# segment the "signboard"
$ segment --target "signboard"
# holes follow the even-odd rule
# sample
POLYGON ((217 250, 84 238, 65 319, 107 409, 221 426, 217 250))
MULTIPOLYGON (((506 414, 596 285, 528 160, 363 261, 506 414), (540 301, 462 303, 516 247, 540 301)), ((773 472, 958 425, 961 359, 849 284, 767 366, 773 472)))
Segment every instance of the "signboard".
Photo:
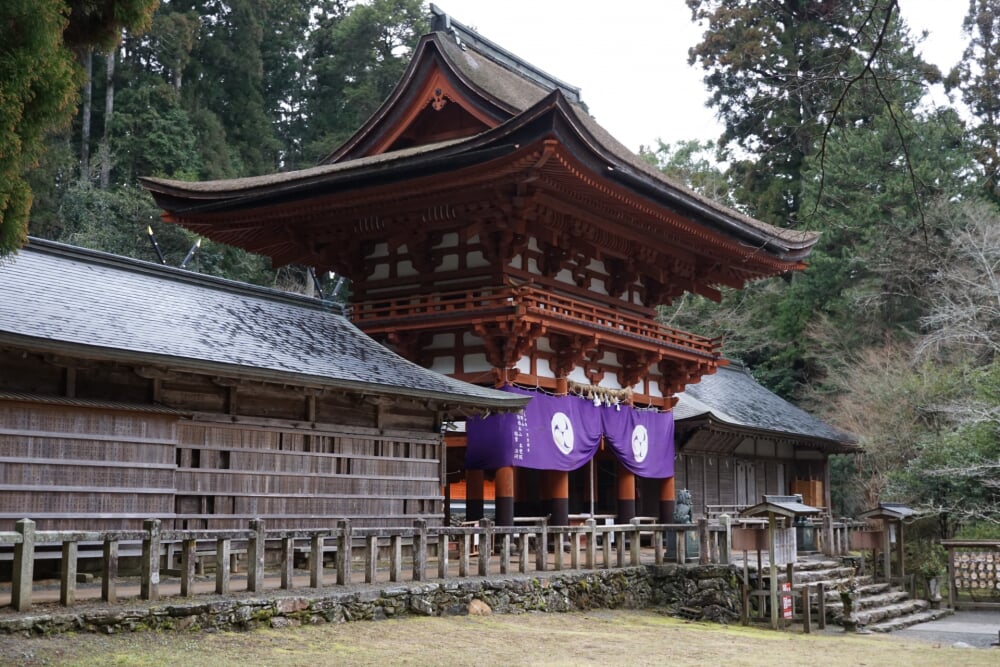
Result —
POLYGON ((787 528, 775 528, 775 551, 771 556, 771 561, 777 565, 784 565, 796 563, 797 557, 797 551, 796 532, 794 527, 787 528))
POLYGON ((792 586, 790 582, 785 582, 781 584, 781 597, 782 613, 784 619, 793 619, 792 586))

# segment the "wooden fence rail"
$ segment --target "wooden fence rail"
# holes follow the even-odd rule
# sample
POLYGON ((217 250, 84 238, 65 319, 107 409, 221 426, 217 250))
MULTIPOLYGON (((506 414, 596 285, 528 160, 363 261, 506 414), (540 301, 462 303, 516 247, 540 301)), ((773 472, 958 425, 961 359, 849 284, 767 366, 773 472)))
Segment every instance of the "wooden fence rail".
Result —
POLYGON ((530 525, 496 526, 487 519, 472 527, 428 527, 426 520, 415 520, 414 525, 395 528, 354 527, 349 520, 331 520, 335 527, 320 529, 267 530, 262 519, 251 520, 247 530, 165 530, 158 519, 145 520, 142 531, 37 531, 30 518, 18 521, 14 532, 0 532, 0 547, 13 545, 11 607, 22 612, 32 607, 34 566, 39 557, 53 557, 53 552, 35 548, 42 545, 58 545, 60 564, 60 603, 69 607, 76 601, 77 563, 82 556, 100 559, 101 599, 112 603, 118 601, 119 560, 127 555, 140 557, 139 598, 145 600, 159 600, 162 576, 179 580, 180 596, 194 596, 196 578, 207 562, 215 568, 215 594, 232 592, 232 575, 238 572, 241 556, 246 564, 246 591, 261 592, 265 585, 265 563, 280 573, 280 588, 293 589, 296 558, 307 563, 310 588, 328 586, 327 576, 332 573, 336 585, 355 584, 359 566, 365 583, 375 583, 381 566, 391 582, 404 581, 404 553, 410 562, 409 581, 427 581, 431 562, 436 561, 436 578, 457 576, 451 560, 453 547, 459 577, 570 569, 601 569, 665 563, 669 555, 676 562, 729 563, 731 548, 731 521, 724 516, 720 523, 657 524, 641 518, 624 525, 598 525, 592 518, 578 526, 549 526, 544 519, 530 525), (332 555, 333 573, 324 568, 325 555, 332 555))

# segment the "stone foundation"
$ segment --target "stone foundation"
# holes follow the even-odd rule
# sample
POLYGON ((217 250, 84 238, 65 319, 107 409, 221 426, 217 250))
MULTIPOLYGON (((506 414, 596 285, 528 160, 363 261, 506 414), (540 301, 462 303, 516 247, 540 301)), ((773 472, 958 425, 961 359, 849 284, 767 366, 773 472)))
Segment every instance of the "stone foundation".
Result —
POLYGON ((150 629, 167 630, 211 629, 224 630, 248 630, 263 626, 282 627, 311 623, 375 620, 412 615, 441 616, 496 613, 563 612, 601 608, 661 608, 690 617, 724 621, 739 618, 739 582, 735 570, 727 566, 697 566, 661 565, 581 572, 555 573, 544 576, 518 576, 498 578, 455 579, 349 591, 328 589, 296 595, 277 591, 269 597, 239 595, 110 606, 106 608, 26 614, 0 619, 0 633, 48 634, 74 631, 113 633, 150 629))

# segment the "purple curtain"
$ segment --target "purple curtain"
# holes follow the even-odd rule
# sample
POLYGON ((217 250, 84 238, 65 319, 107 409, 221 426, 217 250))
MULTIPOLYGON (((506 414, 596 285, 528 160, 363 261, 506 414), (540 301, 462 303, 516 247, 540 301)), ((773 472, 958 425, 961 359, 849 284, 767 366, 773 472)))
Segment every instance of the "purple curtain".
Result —
POLYGON ((625 467, 639 476, 651 478, 669 477, 673 475, 674 451, 672 413, 636 410, 626 406, 620 408, 595 406, 591 401, 575 396, 553 396, 506 386, 504 391, 533 397, 523 413, 491 415, 485 418, 470 418, 467 422, 466 468, 471 469, 492 469, 514 465, 533 469, 571 471, 579 468, 588 462, 596 452, 602 435, 625 467))

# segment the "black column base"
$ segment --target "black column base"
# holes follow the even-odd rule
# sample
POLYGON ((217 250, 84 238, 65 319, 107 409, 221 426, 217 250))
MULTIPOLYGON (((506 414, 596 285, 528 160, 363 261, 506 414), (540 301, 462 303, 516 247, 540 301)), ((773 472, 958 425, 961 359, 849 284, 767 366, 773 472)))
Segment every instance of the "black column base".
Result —
POLYGON ((550 512, 549 525, 558 526, 569 526, 568 505, 568 498, 554 498, 550 500, 550 512))
POLYGON ((496 525, 501 526, 514 526, 514 497, 496 497, 496 525))
POLYGON ((616 524, 628 524, 636 515, 636 503, 635 499, 618 499, 617 504, 617 509, 616 524))

